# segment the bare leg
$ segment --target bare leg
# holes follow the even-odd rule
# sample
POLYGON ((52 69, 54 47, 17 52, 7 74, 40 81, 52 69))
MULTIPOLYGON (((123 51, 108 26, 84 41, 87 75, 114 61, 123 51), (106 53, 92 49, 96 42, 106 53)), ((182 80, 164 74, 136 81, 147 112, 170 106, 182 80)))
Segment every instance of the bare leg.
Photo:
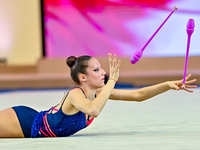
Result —
POLYGON ((16 137, 21 138, 23 138, 24 137, 19 121, 15 112, 12 108, 7 108, 7 109, 0 111, 0 138, 11 138, 13 137, 18 138, 16 137))

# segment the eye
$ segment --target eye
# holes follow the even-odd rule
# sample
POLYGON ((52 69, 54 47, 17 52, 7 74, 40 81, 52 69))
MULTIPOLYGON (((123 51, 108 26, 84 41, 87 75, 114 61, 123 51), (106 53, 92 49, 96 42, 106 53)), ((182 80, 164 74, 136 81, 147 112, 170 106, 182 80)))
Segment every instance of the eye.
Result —
POLYGON ((93 70, 96 72, 97 72, 100 70, 98 69, 93 70))

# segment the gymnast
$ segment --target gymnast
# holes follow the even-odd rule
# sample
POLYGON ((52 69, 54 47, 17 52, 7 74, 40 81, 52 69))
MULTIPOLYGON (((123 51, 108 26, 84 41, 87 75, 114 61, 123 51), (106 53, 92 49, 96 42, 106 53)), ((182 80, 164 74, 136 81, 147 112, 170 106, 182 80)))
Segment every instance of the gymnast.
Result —
POLYGON ((184 90, 188 92, 194 92, 188 88, 196 88, 196 85, 189 85, 196 81, 196 79, 187 81, 191 77, 190 73, 186 78, 185 86, 183 89, 183 80, 173 81, 169 81, 147 87, 142 88, 134 90, 127 90, 113 89, 119 77, 119 72, 121 61, 117 59, 117 55, 108 54, 109 59, 110 71, 110 77, 107 83, 105 85, 104 83, 106 72, 102 69, 100 64, 96 58, 89 56, 84 55, 77 58, 73 56, 68 57, 66 61, 67 65, 70 67, 71 73, 72 78, 78 85, 65 94, 61 102, 48 110, 39 112, 29 107, 25 106, 16 106, 0 111, 0 137, 5 138, 12 138, 16 137, 20 138, 39 137, 66 137, 72 135, 80 130, 85 128, 91 124, 94 118, 98 116, 104 107, 108 99, 116 100, 131 101, 135 101, 140 102, 167 91, 170 89, 177 90, 184 90))

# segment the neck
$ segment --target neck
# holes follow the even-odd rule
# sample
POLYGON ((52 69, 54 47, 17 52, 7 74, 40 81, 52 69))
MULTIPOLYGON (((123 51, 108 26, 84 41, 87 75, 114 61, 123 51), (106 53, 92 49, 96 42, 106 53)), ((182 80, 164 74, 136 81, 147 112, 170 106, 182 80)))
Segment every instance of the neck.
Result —
POLYGON ((80 86, 83 90, 86 95, 87 99, 92 100, 95 98, 96 90, 96 89, 89 88, 88 86, 80 85, 80 86))

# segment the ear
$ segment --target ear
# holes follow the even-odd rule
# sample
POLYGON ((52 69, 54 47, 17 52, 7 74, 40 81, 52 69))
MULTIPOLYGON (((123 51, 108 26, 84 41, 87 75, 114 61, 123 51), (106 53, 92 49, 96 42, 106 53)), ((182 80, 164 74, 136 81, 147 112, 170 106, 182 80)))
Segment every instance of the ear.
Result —
POLYGON ((79 75, 80 82, 85 82, 87 79, 86 75, 82 74, 79 75))

